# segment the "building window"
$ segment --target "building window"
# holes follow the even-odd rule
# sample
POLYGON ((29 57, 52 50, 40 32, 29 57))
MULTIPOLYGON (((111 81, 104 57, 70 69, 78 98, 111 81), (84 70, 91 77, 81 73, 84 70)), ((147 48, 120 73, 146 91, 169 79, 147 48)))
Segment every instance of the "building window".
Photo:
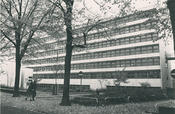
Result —
POLYGON ((135 39, 135 41, 136 43, 141 41, 140 36, 136 36, 135 39))
POLYGON ((155 65, 160 65, 160 60, 161 59, 157 58, 152 59, 154 60, 153 63, 155 65))
POLYGON ((155 46, 153 46, 153 52, 159 52, 159 46, 157 45, 155 46))
POLYGON ((130 37, 130 43, 135 43, 135 38, 134 37, 130 37))

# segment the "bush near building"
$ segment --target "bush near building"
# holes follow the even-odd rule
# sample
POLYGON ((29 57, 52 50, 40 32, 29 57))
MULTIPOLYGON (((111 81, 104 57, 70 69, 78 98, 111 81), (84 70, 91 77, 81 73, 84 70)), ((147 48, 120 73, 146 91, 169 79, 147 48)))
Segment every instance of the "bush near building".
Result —
POLYGON ((110 97, 118 97, 127 99, 130 102, 134 102, 145 101, 149 101, 156 100, 165 99, 167 98, 166 91, 162 89, 159 87, 143 87, 127 86, 121 86, 117 87, 113 86, 108 86, 105 92, 105 96, 110 97))
POLYGON ((107 88, 106 89, 98 90, 99 92, 98 96, 95 92, 94 92, 89 95, 79 96, 75 97, 72 101, 73 102, 84 105, 101 105, 118 104, 132 102, 139 102, 152 101, 159 100, 168 99, 167 94, 166 96, 166 91, 158 87, 144 87, 126 86, 107 86, 107 88))

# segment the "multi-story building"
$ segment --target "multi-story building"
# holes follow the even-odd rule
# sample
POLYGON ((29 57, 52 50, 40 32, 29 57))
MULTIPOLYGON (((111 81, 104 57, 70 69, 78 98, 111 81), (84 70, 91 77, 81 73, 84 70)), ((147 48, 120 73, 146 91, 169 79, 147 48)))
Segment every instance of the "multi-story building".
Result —
MULTIPOLYGON (((142 12, 141 12, 123 17, 111 19, 100 23, 101 24, 100 28, 91 30, 88 35, 86 39, 87 41, 86 48, 79 48, 73 49, 72 59, 71 66, 71 75, 70 84, 77 85, 81 83, 84 85, 90 85, 90 88, 93 89, 104 87, 106 85, 114 85, 113 81, 121 74, 125 74, 128 83, 121 83, 121 85, 134 86, 140 86, 141 83, 149 83, 153 87, 173 87, 173 80, 170 75, 170 71, 174 68, 172 68, 172 62, 166 62, 166 56, 174 56, 173 45, 165 45, 164 39, 159 39, 159 35, 154 27, 157 22, 151 20, 148 16, 154 9, 142 12), (168 51, 166 51, 168 47, 168 51), (80 72, 82 73, 80 76, 80 72)), ((46 37, 40 38, 46 42, 46 47, 50 47, 46 50, 39 51, 34 55, 38 58, 29 58, 24 60, 23 64, 28 67, 33 68, 34 72, 34 77, 41 78, 40 84, 55 84, 55 78, 57 79, 57 83, 63 84, 64 76, 64 70, 65 48, 66 36, 63 34, 59 41, 54 40, 50 37, 46 37)), ((75 34, 73 43, 74 44, 83 40, 83 35, 80 34, 78 38, 77 34, 75 34)), ((74 30, 74 32, 81 33, 86 27, 81 27, 74 30)))

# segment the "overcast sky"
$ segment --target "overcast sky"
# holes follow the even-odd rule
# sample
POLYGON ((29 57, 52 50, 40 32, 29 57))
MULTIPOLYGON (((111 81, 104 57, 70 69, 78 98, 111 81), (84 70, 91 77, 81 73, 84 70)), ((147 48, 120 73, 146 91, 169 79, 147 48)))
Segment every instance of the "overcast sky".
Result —
MULTIPOLYGON (((105 2, 102 0, 75 0, 74 8, 79 9, 80 9, 84 7, 88 8, 88 11, 86 11, 86 14, 91 16, 96 15, 98 15, 105 18, 106 17, 112 17, 110 16, 115 17, 117 15, 118 7, 117 5, 113 5, 109 3, 104 5, 109 6, 111 7, 109 11, 105 15, 101 13, 101 11, 99 7, 99 5, 97 5, 94 1, 98 2, 99 4, 105 2)), ((150 9, 156 7, 160 7, 164 6, 161 4, 166 0, 132 0, 132 7, 133 7, 138 10, 143 10, 150 9)), ((114 0, 110 0, 112 1, 114 0)))

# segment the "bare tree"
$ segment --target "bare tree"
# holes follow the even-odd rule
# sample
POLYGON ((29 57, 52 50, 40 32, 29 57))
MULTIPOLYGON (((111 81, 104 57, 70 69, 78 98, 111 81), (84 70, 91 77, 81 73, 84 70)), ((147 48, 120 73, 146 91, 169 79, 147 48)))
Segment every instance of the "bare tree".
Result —
POLYGON ((149 18, 148 22, 152 22, 152 26, 150 26, 150 29, 155 29, 158 34, 159 32, 159 36, 157 40, 162 39, 164 39, 166 42, 167 38, 168 38, 172 36, 172 30, 170 18, 168 16, 168 12, 166 8, 155 8, 150 12, 145 15, 145 16, 149 17, 149 18))
POLYGON ((1 26, 1 33, 2 37, 0 38, 1 44, 2 42, 1 50, 15 49, 15 56, 16 68, 15 81, 13 97, 19 96, 19 83, 20 75, 21 61, 24 56, 26 53, 28 48, 32 41, 35 42, 35 41, 34 37, 37 30, 39 30, 40 27, 46 16, 50 13, 53 8, 53 6, 51 9, 47 9, 47 7, 43 7, 44 3, 38 0, 25 0, 27 1, 19 0, 2 0, 0 4, 1 6, 1 12, 0 14, 2 19, 0 24, 1 26))
MULTIPOLYGON (((73 18, 78 16, 75 16, 73 10, 74 0, 47 0, 51 3, 57 7, 61 12, 63 17, 64 23, 66 30, 66 54, 65 59, 64 76, 64 80, 63 95, 62 100, 60 104, 60 105, 64 105, 67 106, 71 105, 69 98, 69 92, 70 78, 71 64, 72 50, 75 48, 85 48, 86 42, 86 38, 89 32, 95 28, 96 28, 97 25, 101 25, 98 23, 101 21, 98 17, 95 21, 93 25, 92 23, 88 26, 86 26, 89 24, 88 17, 87 19, 86 17, 87 21, 86 21, 88 24, 80 31, 78 31, 78 34, 82 34, 83 35, 82 39, 83 38, 84 43, 80 44, 73 44, 74 36, 72 35, 76 34, 74 30, 73 31, 73 26, 72 21, 75 19, 73 18)), ((114 0, 116 1, 111 1, 115 4, 119 4, 121 10, 119 14, 121 15, 125 15, 126 14, 126 10, 125 10, 130 4, 131 0, 114 0)), ((103 13, 107 13, 108 12, 104 10, 106 10, 105 3, 102 4, 102 5, 95 0, 93 1, 101 7, 99 8, 105 12, 103 13)), ((83 14, 79 12, 84 12, 83 11, 77 12, 81 15, 83 14)), ((107 0, 103 2, 112 2, 107 0)), ((109 6, 106 7, 108 7, 107 9, 110 9, 109 6)), ((87 8, 82 8, 85 9, 89 9, 87 8)), ((60 11, 59 14, 57 15, 60 15, 60 11)))
MULTIPOLYGON (((57 50, 57 55, 55 61, 55 65, 53 66, 55 73, 55 88, 53 88, 55 92, 56 96, 58 92, 58 87, 57 80, 59 76, 58 73, 59 71, 61 75, 63 70, 64 70, 62 65, 58 63, 59 61, 59 53, 57 50)), ((56 42, 59 44, 59 41, 56 42)))
POLYGON ((116 72, 116 76, 114 82, 114 83, 116 86, 120 86, 121 83, 128 83, 127 80, 128 79, 127 76, 127 72, 125 71, 126 67, 124 68, 120 71, 116 71, 115 74, 116 72))

